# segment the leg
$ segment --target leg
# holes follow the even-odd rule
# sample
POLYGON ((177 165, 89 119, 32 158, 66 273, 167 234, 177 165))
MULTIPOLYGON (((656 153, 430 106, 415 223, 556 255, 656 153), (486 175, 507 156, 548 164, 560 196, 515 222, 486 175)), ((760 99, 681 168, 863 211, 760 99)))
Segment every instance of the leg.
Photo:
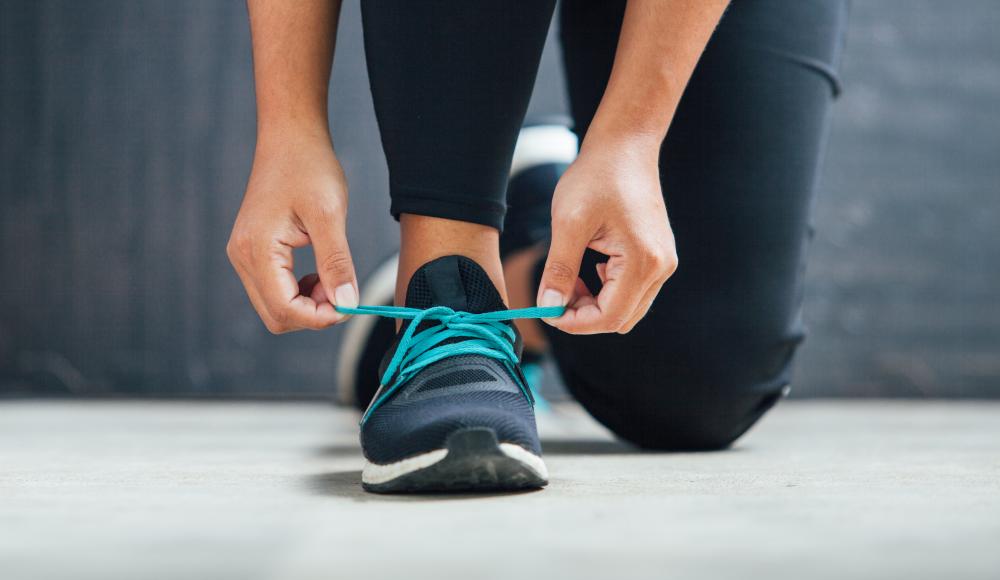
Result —
MULTIPOLYGON (((678 246, 681 268, 665 286, 646 319, 629 334, 580 337, 552 332, 552 346, 568 388, 596 418, 625 439, 643 446, 664 449, 713 449, 727 447, 773 405, 789 382, 793 352, 803 336, 800 320, 803 255, 809 232, 808 217, 824 139, 827 113, 835 92, 835 65, 842 37, 846 3, 832 0, 797 2, 736 0, 722 21, 688 87, 661 152, 662 183, 678 246)), ((562 32, 573 111, 579 132, 586 130, 609 74, 624 2, 563 1, 562 32)), ((598 284, 594 268, 598 255, 585 258, 585 280, 595 291, 598 284)))
POLYGON ((555 0, 508 2, 444 0, 367 0, 362 3, 367 61, 376 112, 389 170, 393 213, 402 223, 402 243, 396 287, 396 307, 361 308, 355 313, 400 318, 401 324, 379 367, 379 386, 361 419, 360 437, 366 462, 361 479, 366 489, 377 492, 510 490, 542 487, 547 481, 530 396, 519 366, 516 334, 492 313, 505 310, 505 292, 499 254, 499 231, 504 220, 506 183, 515 141, 526 109, 555 0))
POLYGON ((505 190, 512 152, 529 100, 555 0, 511 2, 368 0, 362 3, 366 55, 374 103, 389 170, 393 216, 402 217, 402 247, 396 299, 400 298, 412 273, 421 265, 444 254, 469 255, 485 268, 497 286, 503 288, 498 245, 505 209, 505 190))

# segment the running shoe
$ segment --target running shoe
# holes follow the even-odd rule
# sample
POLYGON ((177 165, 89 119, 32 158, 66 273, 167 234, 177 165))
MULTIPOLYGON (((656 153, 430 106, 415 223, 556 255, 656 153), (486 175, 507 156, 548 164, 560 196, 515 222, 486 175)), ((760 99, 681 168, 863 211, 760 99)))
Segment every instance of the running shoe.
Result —
MULTIPOLYGON (((559 177, 576 156, 577 139, 562 118, 537 119, 521 129, 513 156, 507 197, 508 209, 503 233, 500 240, 501 257, 508 256, 549 238, 551 197, 559 177)), ((336 376, 336 400, 339 404, 365 410, 379 386, 379 363, 395 337, 395 321, 386 318, 358 316, 347 320, 337 359, 336 376)), ((361 304, 389 306, 393 303, 398 262, 398 253, 387 258, 361 286, 361 304)), ((525 353, 523 368, 541 410, 547 405, 540 394, 543 353, 525 353)))
POLYGON ((519 338, 511 321, 517 318, 559 316, 562 308, 507 309, 485 271, 473 260, 460 256, 447 256, 425 264, 414 274, 408 286, 405 307, 365 306, 341 310, 357 316, 372 315, 405 321, 381 363, 381 384, 361 420, 360 439, 366 462, 362 474, 362 487, 371 492, 482 491, 540 488, 548 483, 536 428, 532 396, 520 367, 519 338))

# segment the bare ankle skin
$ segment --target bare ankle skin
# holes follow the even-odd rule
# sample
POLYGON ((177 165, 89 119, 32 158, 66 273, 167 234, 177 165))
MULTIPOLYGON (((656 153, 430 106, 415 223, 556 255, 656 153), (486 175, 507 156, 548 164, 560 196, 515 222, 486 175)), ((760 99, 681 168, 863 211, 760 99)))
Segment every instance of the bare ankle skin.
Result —
MULTIPOLYGON (((475 260, 487 273, 500 293, 505 304, 512 308, 527 308, 535 305, 535 290, 533 282, 533 270, 537 261, 543 257, 545 248, 538 246, 516 252, 501 262, 499 251, 499 232, 492 227, 460 221, 404 213, 400 216, 401 238, 401 248, 394 303, 401 305, 405 303, 406 290, 413 273, 423 265, 437 258, 449 255, 461 255, 475 260)), ((543 352, 549 347, 541 326, 534 320, 516 320, 516 324, 527 350, 543 352)))
POLYGON ((505 304, 509 304, 503 269, 499 253, 499 232, 492 227, 466 222, 403 213, 400 217, 401 237, 401 247, 395 297, 396 304, 401 305, 405 303, 406 290, 413 273, 423 265, 437 258, 450 255, 461 255, 474 260, 484 269, 498 290, 505 304))

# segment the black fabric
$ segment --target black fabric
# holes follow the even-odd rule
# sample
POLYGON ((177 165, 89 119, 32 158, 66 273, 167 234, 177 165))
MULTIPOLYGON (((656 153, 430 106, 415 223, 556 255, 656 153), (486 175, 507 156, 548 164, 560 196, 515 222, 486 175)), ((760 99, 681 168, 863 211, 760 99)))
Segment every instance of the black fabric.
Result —
MULTIPOLYGON (((443 448, 448 435, 461 428, 488 427, 495 431, 499 441, 517 444, 537 454, 541 453, 531 403, 503 364, 485 356, 465 355, 442 360, 425 368, 397 390, 367 418, 361 429, 361 440, 364 453, 370 461, 381 464, 391 463, 415 455, 443 448)), ((408 285, 406 306, 423 309, 439 305, 475 313, 506 309, 501 297, 484 270, 472 260, 461 256, 445 256, 424 265, 415 272, 408 285)), ((379 373, 383 372, 396 347, 395 341, 383 360, 379 373)), ((425 321, 423 328, 437 323, 425 321)))
MULTIPOLYGON (((836 77, 845 29, 848 0, 734 0, 706 49, 681 102, 660 153, 661 181, 680 257, 680 268, 664 288, 647 317, 628 335, 571 336, 550 330, 553 351, 570 392, 599 420, 625 439, 646 447, 662 449, 713 449, 728 446, 774 404, 791 378, 791 358, 804 335, 800 317, 804 251, 810 235, 809 218, 827 125, 827 114, 839 86, 836 77)), ((365 2, 366 43, 376 108, 392 176, 393 209, 499 226, 503 204, 501 177, 508 169, 515 135, 528 98, 551 8, 551 2, 365 2), (507 42, 518 45, 510 52, 496 54, 507 42)), ((562 46, 575 131, 584 136, 599 103, 612 67, 625 0, 562 0, 560 16, 562 46)), ((593 266, 601 257, 588 252, 582 271, 589 286, 600 287, 593 266)))
POLYGON ((513 149, 529 100, 556 0, 457 1, 453 0, 364 0, 361 4, 366 58, 377 119, 389 170, 392 214, 411 213, 479 223, 502 229, 505 208, 504 197, 513 149))
POLYGON ((439 375, 426 381, 420 386, 419 391, 423 392, 438 389, 452 387, 459 384, 481 383, 494 382, 499 381, 496 377, 482 369, 463 367, 452 372, 439 375))
MULTIPOLYGON (((660 153, 661 180, 680 259, 679 269, 665 285, 646 318, 627 335, 569 336, 547 328, 558 366, 571 393, 600 421, 619 435, 642 446, 661 449, 715 449, 729 446, 773 405, 790 382, 794 350, 805 336, 800 317, 805 248, 810 236, 809 215, 825 137, 828 111, 836 90, 834 78, 845 31, 847 2, 838 0, 734 0, 712 38, 686 90, 660 153)), ((596 110, 611 68, 624 2, 563 1, 561 34, 576 130, 583 136, 596 110)), ((581 272, 591 290, 601 289, 594 265, 604 257, 588 251, 581 272)))
MULTIPOLYGON (((457 311, 477 313, 506 310, 506 305, 489 277, 475 261, 463 256, 452 255, 439 258, 424 265, 415 272, 408 284, 405 305, 412 308, 427 309, 436 306, 445 306, 457 311)), ((399 338, 410 323, 405 321, 384 355, 378 368, 378 377, 383 375, 394 352, 399 338)), ((522 346, 521 339, 515 328, 515 352, 520 353, 522 346)), ((436 322, 423 322, 422 327, 426 328, 436 322)))
POLYGON ((436 260, 423 267, 421 280, 426 283, 431 304, 438 305, 444 305, 458 311, 468 311, 469 305, 465 285, 460 272, 459 260, 455 257, 436 260))
MULTIPOLYGON (((394 350, 397 336, 395 319, 377 318, 364 343, 355 371, 355 396, 354 405, 361 411, 365 410, 379 386, 380 378, 394 350)), ((501 298, 489 280, 482 280, 475 274, 478 267, 473 261, 462 258, 453 262, 459 277, 464 275, 469 281, 468 287, 473 299, 474 311, 481 312, 505 308, 501 298)), ((427 270, 420 270, 414 276, 418 281, 409 285, 406 303, 414 307, 428 308, 436 304, 455 306, 461 303, 467 311, 469 304, 468 296, 462 296, 457 303, 435 299, 426 280, 427 270)), ((548 230, 547 222, 536 224, 535 241, 544 240, 548 230)), ((525 351, 522 356, 522 363, 539 362, 540 355, 525 351)), ((540 204, 547 216, 547 200, 540 204)), ((515 350, 521 347, 519 335, 515 350)), ((505 231, 504 236, 518 229, 505 231)))
POLYGON ((449 435, 460 429, 476 427, 492 428, 497 434, 499 442, 516 444, 538 455, 541 451, 531 405, 523 395, 496 390, 467 393, 453 393, 446 389, 438 389, 444 396, 408 404, 405 395, 394 399, 382 407, 361 427, 361 438, 364 455, 370 461, 382 465, 443 448, 449 435))
POLYGON ((405 305, 412 308, 425 309, 435 306, 446 306, 453 309, 476 313, 506 310, 506 306, 489 277, 475 261, 463 256, 444 256, 426 264, 416 271, 408 284, 405 305))

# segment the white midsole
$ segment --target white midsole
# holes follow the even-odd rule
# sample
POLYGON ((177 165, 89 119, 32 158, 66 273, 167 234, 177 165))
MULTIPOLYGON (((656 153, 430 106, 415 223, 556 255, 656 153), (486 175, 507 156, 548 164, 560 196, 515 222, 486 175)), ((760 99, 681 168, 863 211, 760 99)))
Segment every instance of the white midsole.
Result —
MULTIPOLYGON (((376 464, 366 460, 362 473, 362 481, 367 484, 378 485, 430 466, 444 459, 448 453, 448 449, 439 449, 389 464, 376 464)), ((502 453, 519 462, 544 480, 548 478, 547 468, 540 457, 515 444, 507 443, 500 443, 499 447, 502 453)))
POLYGON ((448 453, 447 449, 439 449, 389 464, 376 464, 366 460, 362 473, 362 482, 370 484, 381 484, 413 472, 430 466, 442 460, 448 453))
POLYGON ((546 466, 542 458, 534 454, 520 446, 508 443, 500 443, 499 448, 504 454, 518 461, 530 469, 538 476, 544 479, 548 479, 548 474, 546 466))

